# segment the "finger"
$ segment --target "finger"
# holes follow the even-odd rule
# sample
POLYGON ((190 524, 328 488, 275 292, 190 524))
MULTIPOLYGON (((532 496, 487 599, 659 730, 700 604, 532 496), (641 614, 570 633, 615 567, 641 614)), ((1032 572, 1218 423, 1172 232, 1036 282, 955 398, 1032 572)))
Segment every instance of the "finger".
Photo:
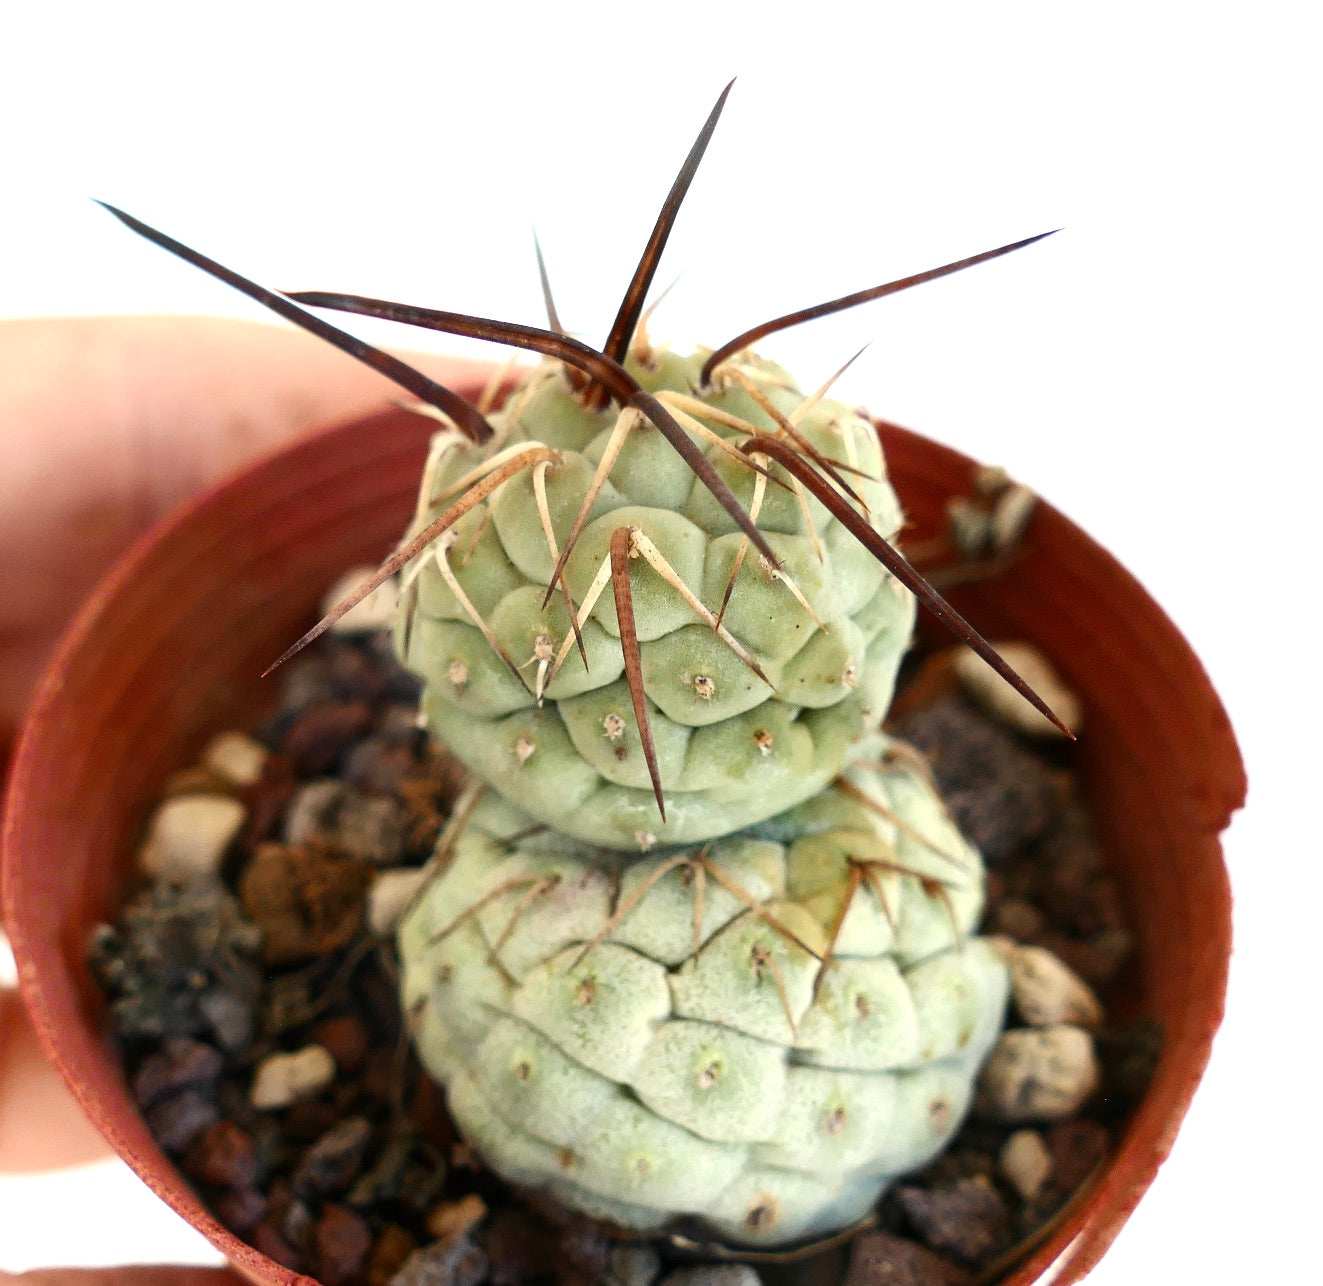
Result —
POLYGON ((0 989, 0 1174, 61 1168, 98 1159, 109 1154, 109 1146, 89 1122, 65 1084, 45 1058, 20 1003, 17 991, 0 989))

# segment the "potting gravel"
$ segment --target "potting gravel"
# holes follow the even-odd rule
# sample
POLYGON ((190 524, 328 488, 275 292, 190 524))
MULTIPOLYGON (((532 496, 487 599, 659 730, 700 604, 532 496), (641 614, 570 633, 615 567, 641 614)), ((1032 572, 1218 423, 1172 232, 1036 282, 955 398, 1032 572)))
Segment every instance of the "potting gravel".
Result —
POLYGON ((442 1094, 418 1068, 399 1017, 392 933, 464 776, 417 726, 415 682, 395 662, 385 634, 329 635, 287 668, 279 710, 250 733, 227 730, 169 782, 145 835, 143 878, 115 924, 97 928, 89 950, 133 1093, 152 1131, 221 1222, 276 1262, 333 1286, 850 1286, 960 1286, 1015 1260, 1099 1167, 1116 1126, 1144 1089, 1161 1041, 1153 1025, 1108 1028, 1102 1008, 1130 957, 1130 932, 1062 745, 1026 740, 998 725, 956 690, 905 713, 892 728, 926 755, 946 801, 988 861, 987 933, 1000 934, 1018 986, 1006 1037, 991 1059, 1020 1069, 982 1078, 979 1107, 942 1157, 886 1194, 868 1231, 793 1259, 736 1256, 677 1237, 647 1242, 617 1240, 607 1228, 514 1194, 488 1174, 448 1121, 442 1094), (1024 1084, 1040 1089, 1045 1070, 1006 1045, 1048 1046, 1061 1031, 1081 1062, 1070 1085, 1056 1085, 1056 1119, 1046 1119, 1024 1084), (205 818, 201 831, 178 825, 187 815, 205 818))

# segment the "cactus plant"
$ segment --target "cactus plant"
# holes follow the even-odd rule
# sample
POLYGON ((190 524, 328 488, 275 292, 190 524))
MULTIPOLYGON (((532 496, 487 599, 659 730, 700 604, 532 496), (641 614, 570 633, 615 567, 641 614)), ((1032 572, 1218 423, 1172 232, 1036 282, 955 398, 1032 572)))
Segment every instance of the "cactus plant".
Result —
POLYGON ((891 544, 902 522, 871 423, 747 351, 774 331, 953 273, 1042 239, 1037 236, 781 317, 689 358, 650 346, 641 325, 643 302, 671 227, 731 87, 726 87, 681 169, 602 350, 570 338, 559 324, 544 273, 547 329, 325 292, 273 293, 115 209, 125 224, 393 378, 442 415, 411 531, 378 573, 284 654, 293 654, 388 577, 403 573, 397 647, 424 680, 428 724, 495 793, 464 809, 442 842, 432 881, 400 933, 404 997, 424 1061, 447 1084, 455 1117, 496 1171, 635 1229, 699 1214, 725 1238, 774 1244, 833 1229, 862 1215, 889 1178, 932 1157, 959 1123, 978 1064, 997 1031, 1006 994, 1002 965, 971 932, 981 904, 980 862, 895 745, 874 743, 919 600, 1050 718, 1052 713, 891 544), (378 316, 533 350, 548 358, 491 414, 327 323, 304 306, 378 316))
POLYGON ((549 330, 328 292, 273 293, 110 206, 124 223, 390 376, 447 418, 425 481, 415 530, 372 580, 284 654, 288 657, 389 576, 406 571, 401 651, 427 680, 429 721, 468 766, 552 826, 616 849, 698 841, 729 832, 811 795, 839 772, 852 742, 883 714, 912 619, 908 590, 938 615, 1051 719, 1052 713, 890 543, 902 521, 870 422, 817 394, 805 399, 788 374, 746 352, 748 345, 780 329, 950 274, 1041 240, 1033 237, 775 319, 690 359, 650 348, 640 326, 643 302, 668 234, 726 100, 726 86, 680 171, 601 352, 563 333, 547 288, 549 330), (527 377, 494 419, 399 361, 334 328, 300 305, 378 316, 541 352, 551 363, 527 377))
MULTIPOLYGON (((410 565, 398 637, 401 655, 424 680, 427 723, 470 767, 540 821, 590 842, 621 849, 700 841, 749 825, 817 792, 838 772, 849 747, 886 707, 914 619, 913 594, 875 562, 821 503, 802 490, 772 486, 737 445, 782 426, 823 455, 849 462, 853 488, 880 534, 893 536, 901 518, 871 422, 838 403, 804 397, 779 368, 750 359, 733 366, 719 388, 695 397, 702 359, 655 351, 636 367, 636 377, 690 429, 776 552, 780 569, 749 553, 748 539, 655 430, 630 408, 618 415, 584 408, 558 368, 547 365, 528 379, 493 424, 501 448, 482 465, 537 460, 466 514, 410 565), (650 747, 642 742, 621 644, 625 631, 617 604, 603 590, 618 530, 628 532, 632 606, 650 747), (564 569, 566 594, 541 605, 564 536, 581 510, 588 515, 564 569), (577 623, 585 661, 576 655, 567 602, 580 604, 577 623), (664 788, 665 816, 654 801, 650 769, 664 788), (610 477, 594 487, 605 463, 610 477)), ((445 510, 475 466, 458 433, 436 437, 416 528, 423 531, 445 510)))
POLYGON ((882 740, 828 790, 760 828, 695 849, 615 863, 593 848, 535 826, 513 805, 489 791, 442 837, 443 867, 401 925, 402 994, 416 1046, 427 1068, 447 1086, 454 1120, 498 1173, 633 1229, 655 1229, 688 1214, 727 1240, 770 1246, 836 1229, 863 1216, 892 1176, 920 1166, 940 1150, 964 1116, 975 1072, 1000 1028, 1007 987, 1004 965, 985 941, 966 938, 982 907, 982 867, 903 746, 882 740))

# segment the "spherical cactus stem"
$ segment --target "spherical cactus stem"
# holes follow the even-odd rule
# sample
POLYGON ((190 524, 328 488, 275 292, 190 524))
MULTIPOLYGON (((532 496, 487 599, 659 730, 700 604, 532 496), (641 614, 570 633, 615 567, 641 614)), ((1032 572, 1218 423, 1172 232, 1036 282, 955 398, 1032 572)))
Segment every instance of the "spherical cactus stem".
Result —
MULTIPOLYGON (((888 493, 881 466, 872 482, 859 467, 859 453, 867 448, 850 431, 843 434, 843 459, 800 427, 808 422, 827 386, 790 410, 777 401, 777 390, 794 389, 788 378, 764 383, 756 375, 767 366, 741 351, 754 340, 797 324, 944 277, 1032 244, 1048 234, 1032 237, 773 319, 721 346, 677 380, 677 367, 649 348, 650 363, 635 374, 625 367, 662 251, 732 88, 727 84, 708 117, 668 195, 601 351, 566 335, 553 303, 540 245, 535 245, 547 308, 549 329, 357 296, 312 291, 280 293, 264 288, 123 212, 107 206, 128 227, 398 381, 451 420, 476 444, 490 443, 487 460, 458 481, 458 498, 449 511, 425 525, 360 591, 369 592, 424 551, 475 506, 496 502, 497 493, 531 462, 535 470, 532 493, 553 567, 541 608, 545 612, 558 591, 586 669, 591 651, 584 636, 587 612, 574 606, 567 569, 596 500, 619 462, 647 458, 649 448, 635 446, 631 438, 644 416, 717 504, 692 500, 709 542, 719 542, 728 519, 740 533, 742 542, 725 586, 703 586, 716 611, 698 614, 721 632, 731 611, 734 588, 752 546, 769 579, 780 580, 823 634, 829 617, 817 613, 811 588, 795 581, 779 556, 780 534, 799 525, 823 568, 829 564, 815 512, 847 531, 892 577, 891 583, 905 586, 1057 727, 1070 736, 1064 724, 890 543, 896 525, 889 516, 887 531, 873 528, 877 518, 865 497, 888 493), (544 382, 532 375, 502 412, 502 429, 494 429, 481 411, 397 360, 357 341, 306 310, 309 306, 374 316, 541 353, 567 371, 577 372, 567 401, 584 418, 580 428, 595 428, 598 406, 612 400, 622 411, 604 455, 594 456, 595 480, 565 539, 559 541, 546 504, 547 476, 556 461, 550 447, 536 440, 539 426, 518 419, 544 382), (746 480, 724 464, 737 455, 756 475, 750 511, 743 508, 722 470, 739 486, 746 480), (786 517, 784 505, 772 503, 768 482, 794 493, 798 517, 786 517), (521 433, 526 444, 511 455, 495 449, 498 433, 521 433), (733 402, 762 423, 742 422, 725 408, 733 402), (744 441, 728 440, 730 428, 747 435, 744 441)), ((867 723, 890 696, 898 639, 878 652, 871 680, 864 663, 869 657, 850 653, 850 642, 813 646, 813 664, 842 677, 834 695, 809 690, 806 670, 789 676, 810 696, 804 708, 816 713, 830 703, 837 708, 837 725, 807 721, 791 737, 758 724, 714 749, 736 762, 752 742, 766 766, 760 775, 772 800, 784 786, 770 784, 779 773, 794 773, 808 791, 840 766, 839 746, 848 731, 841 722, 851 713, 867 723)), ((692 803, 704 792, 703 809, 688 811, 684 826, 668 824, 653 730, 645 714, 637 719, 645 744, 649 780, 662 820, 660 842, 683 842, 746 824, 761 803, 715 803, 727 787, 684 785, 692 803)), ((581 836, 625 848, 631 835, 645 836, 633 813, 633 792, 642 788, 630 766, 600 765, 580 743, 585 768, 614 793, 582 820, 581 836)), ((422 646, 428 674, 436 663, 447 676, 459 664, 465 677, 439 690, 470 714, 507 701, 505 680, 479 674, 474 656, 456 657, 455 631, 432 629, 432 640, 447 653, 438 659, 422 646)), ((482 633, 536 710, 541 711, 556 677, 565 650, 546 668, 540 661, 534 691, 519 673, 510 649, 495 644, 495 632, 470 602, 463 615, 482 633)), ((554 797, 558 788, 535 767, 522 775, 525 788, 537 777, 539 806, 550 821, 563 825, 554 797)), ((477 749, 469 763, 492 780, 503 780, 508 764, 503 751, 477 749)), ((413 582, 405 587, 401 638, 412 648, 419 595, 413 582)), ((643 687, 636 641, 621 659, 636 710, 643 687)), ((277 665, 307 644, 354 604, 350 598, 283 654, 277 665)), ((455 733, 451 710, 432 709, 440 734, 455 733)), ((448 589, 461 582, 447 567, 444 547, 435 562, 448 589)), ((681 723, 706 744, 712 740, 698 722, 681 723)), ((549 732, 563 752, 570 734, 562 726, 549 732)), ((524 729, 509 738, 531 747, 540 740, 524 729)), ((581 773, 575 790, 585 800, 592 781, 581 773)), ((767 648, 744 636, 747 656, 767 648)), ((661 513, 668 505, 652 496, 644 506, 661 513)), ((853 603, 847 625, 865 604, 853 603)), ((871 639, 880 633, 875 610, 871 639)), ((525 754, 516 757, 521 770, 530 760, 525 754)), ((682 732, 669 737, 674 751, 682 732)), ((868 648, 855 631, 856 648, 868 648)), ((795 575, 806 575, 801 557, 795 575)), ((602 682, 610 685, 622 670, 602 682)), ((648 553, 636 545, 630 553, 648 553)), ((577 686, 569 696, 588 690, 577 686)))
POLYGON ((962 842, 929 788, 898 759, 879 774, 850 770, 858 790, 881 798, 908 830, 835 787, 786 816, 778 840, 734 836, 661 857, 624 862, 540 830, 527 843, 515 808, 489 794, 445 862, 447 870, 401 925, 402 987, 420 1057, 446 1084, 459 1127, 497 1172, 590 1214, 650 1233, 694 1215, 730 1241, 767 1247, 795 1243, 857 1222, 892 1178, 928 1163, 956 1129, 971 1099, 976 1072, 997 1036, 1007 995, 1006 967, 988 941, 965 937, 977 919, 983 876, 972 849, 945 912, 951 927, 943 936, 936 907, 946 883, 934 854, 962 842))

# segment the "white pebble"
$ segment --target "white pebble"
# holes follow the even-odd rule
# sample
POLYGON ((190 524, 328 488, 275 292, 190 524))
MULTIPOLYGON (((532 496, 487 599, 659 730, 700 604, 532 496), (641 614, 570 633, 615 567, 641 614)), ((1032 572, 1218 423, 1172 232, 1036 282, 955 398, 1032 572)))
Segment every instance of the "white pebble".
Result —
POLYGON ((367 922, 372 933, 381 936, 393 933, 423 882, 425 875, 424 868, 396 868, 384 870, 377 875, 369 890, 367 900, 367 922))
POLYGON ((335 1077, 336 1065, 330 1052, 321 1045, 313 1044, 294 1052, 270 1055, 258 1064, 250 1090, 249 1099, 253 1107, 263 1111, 285 1108, 300 1100, 313 1097, 329 1086, 335 1077))
POLYGON ((978 465, 975 470, 972 479, 975 491, 986 498, 993 499, 1014 484, 1010 474, 1002 465, 978 465))
MULTIPOLYGON (((955 673, 966 690, 993 718, 1014 730, 1036 736, 1062 736, 1059 731, 980 657, 967 647, 957 653, 954 664, 955 673)), ((993 641, 992 647, 1007 663, 1046 703, 1073 733, 1078 733, 1083 721, 1082 707, 1078 698, 1070 691, 1042 652, 1031 644, 1015 641, 993 641)))
POLYGON ((951 538, 964 558, 972 560, 983 557, 990 541, 990 520, 985 510, 964 497, 956 497, 947 502, 948 529, 951 538))
POLYGON ((1013 1002, 1022 1019, 1031 1026, 1042 1027, 1064 1024, 1095 1030, 1101 1025, 1104 1011, 1093 990, 1071 969, 1045 948, 1033 946, 1015 946, 1005 957, 1010 971, 1013 1002))
POLYGON ((235 731, 227 731, 219 734, 208 743, 201 756, 202 765, 231 784, 242 787, 256 784, 261 778, 268 755, 267 749, 249 735, 235 731))
MULTIPOLYGON (((334 624, 331 631, 344 634, 365 633, 391 628, 394 623, 398 600, 398 585, 392 577, 376 588, 334 624)), ((350 596, 375 574, 376 569, 364 566, 352 569, 338 579, 324 597, 321 607, 322 614, 326 615, 341 602, 350 596)))
POLYGON ((163 882, 186 883, 215 876, 227 851, 246 819, 247 810, 239 801, 223 795, 192 794, 173 797, 162 802, 149 820, 146 836, 138 854, 139 867, 147 877, 163 882))
POLYGON ((991 533, 993 550, 1000 553, 1012 549, 1022 536, 1037 505, 1037 497, 1033 491, 1020 484, 1011 484, 997 499, 991 519, 991 533))
POLYGON ((989 1120, 1006 1123, 1055 1120, 1073 1115, 1097 1088, 1101 1074, 1090 1035, 1080 1028, 1063 1025, 1045 1028, 1012 1030, 1003 1034, 983 1070, 979 1080, 976 1107, 979 1115, 989 1120))
POLYGON ((1006 1179, 1026 1202, 1033 1202, 1041 1191, 1053 1168, 1053 1160, 1040 1134, 1036 1130, 1025 1129, 1014 1132, 1005 1142, 999 1156, 999 1166, 1006 1179))

